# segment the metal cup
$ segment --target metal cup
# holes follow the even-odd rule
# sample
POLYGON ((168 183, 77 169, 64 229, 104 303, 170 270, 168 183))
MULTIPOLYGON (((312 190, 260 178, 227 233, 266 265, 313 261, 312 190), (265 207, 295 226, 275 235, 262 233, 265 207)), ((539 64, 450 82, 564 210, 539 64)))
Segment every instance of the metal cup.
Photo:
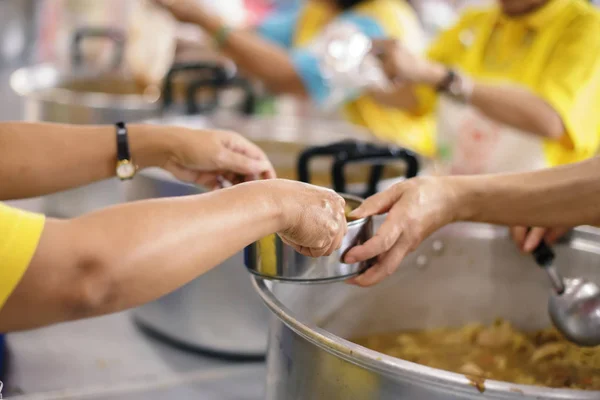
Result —
MULTIPOLYGON (((252 244, 245 249, 245 264, 250 272, 265 279, 299 283, 314 283, 344 280, 362 273, 373 264, 371 260, 351 264, 347 264, 342 261, 348 250, 369 240, 373 235, 373 225, 371 217, 348 222, 348 230, 343 239, 341 247, 328 256, 314 258, 300 254, 290 246, 283 242, 279 236, 275 234, 266 237, 252 244)), ((355 210, 364 200, 352 195, 340 194, 351 208, 355 210)))

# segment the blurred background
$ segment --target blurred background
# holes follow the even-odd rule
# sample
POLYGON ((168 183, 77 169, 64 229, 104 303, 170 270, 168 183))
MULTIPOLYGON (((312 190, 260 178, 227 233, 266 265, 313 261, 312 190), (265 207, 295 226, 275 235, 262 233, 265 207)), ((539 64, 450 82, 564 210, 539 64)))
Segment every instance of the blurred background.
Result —
MULTIPOLYGON (((404 178, 406 159, 398 159, 395 145, 342 117, 338 109, 328 109, 291 93, 272 95, 259 80, 246 79, 233 62, 214 51, 213 39, 193 23, 171 25, 158 14, 140 12, 137 0, 0 0, 0 121, 19 120, 91 124, 111 124, 120 120, 182 125, 197 128, 234 129, 256 141, 267 152, 280 177, 298 179, 300 155, 308 148, 318 148, 330 155, 348 151, 347 140, 368 142, 350 163, 347 181, 339 182, 329 173, 331 161, 315 160, 313 182, 338 189, 348 187, 358 194, 372 194, 404 178), (161 78, 152 84, 141 85, 138 79, 146 67, 161 78), (136 60, 128 45, 135 41, 140 47, 155 48, 136 60), (168 30, 178 45, 173 49, 170 37, 160 35, 168 30)), ((39 398, 62 398, 71 389, 74 398, 143 398, 260 399, 264 390, 264 356, 268 316, 248 282, 241 255, 168 298, 130 312, 6 336, 9 354, 0 369, 6 395, 46 393, 39 398), (229 359, 189 353, 189 347, 254 360, 252 364, 231 364, 229 359), (170 389, 148 395, 144 388, 160 389, 161 385, 170 389), (140 329, 131 321, 135 318, 144 328, 140 329), (114 393, 105 392, 108 384, 114 393)), ((114 180, 44 198, 13 202, 17 206, 60 217, 72 217, 111 204, 136 199, 197 193, 197 189, 177 184, 154 171, 125 186, 114 180)), ((422 48, 455 23, 465 7, 493 5, 495 0, 407 0, 418 18, 417 36, 405 38, 422 48)), ((275 13, 295 9, 302 0, 196 0, 235 29, 252 29, 275 13)), ((4 356, 4 337, 0 335, 0 362, 4 356)), ((424 166, 431 158, 417 151, 424 166)))

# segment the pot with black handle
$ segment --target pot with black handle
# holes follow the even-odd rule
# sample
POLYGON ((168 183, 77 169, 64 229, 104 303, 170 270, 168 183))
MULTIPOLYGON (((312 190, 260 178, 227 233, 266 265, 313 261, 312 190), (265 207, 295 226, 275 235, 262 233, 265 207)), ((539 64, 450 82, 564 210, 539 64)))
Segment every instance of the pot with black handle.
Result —
MULTIPOLYGON (((65 70, 54 64, 41 64, 19 69, 11 75, 10 83, 14 91, 25 98, 25 118, 30 121, 39 121, 80 124, 113 124, 119 121, 131 122, 185 113, 184 100, 187 92, 186 85, 192 80, 218 77, 222 80, 232 79, 231 73, 221 65, 214 63, 179 63, 172 66, 163 83, 163 88, 146 89, 139 86, 122 69, 124 47, 126 38, 119 29, 86 27, 76 30, 72 38, 70 67, 65 70), (108 69, 100 71, 88 69, 82 54, 82 43, 91 39, 103 39, 114 43, 114 51, 111 64, 108 69)), ((46 196, 43 200, 43 211, 50 216, 73 217, 97 209, 124 201, 127 184, 113 178, 82 187, 46 196)))
MULTIPOLYGON (((244 264, 244 251, 240 252, 217 267, 174 292, 135 310, 135 318, 143 327, 160 336, 185 347, 231 357, 262 358, 266 352, 269 314, 254 291, 244 264)), ((398 162, 415 166, 412 154, 391 148, 374 146, 352 141, 346 141, 332 145, 306 148, 300 161, 302 172, 318 166, 315 159, 316 155, 328 158, 331 164, 343 169, 354 162, 367 163, 373 160, 376 165, 398 162)), ((201 193, 204 189, 178 182, 166 173, 158 170, 148 170, 140 173, 132 182, 128 198, 132 200, 151 197, 181 196, 201 193)), ((182 117, 168 121, 169 124, 176 123, 189 127, 194 127, 198 117, 182 117)), ((357 191, 363 194, 364 185, 353 184, 346 187, 350 191, 357 191)), ((326 170, 328 175, 332 172, 331 166, 329 170, 317 169, 312 176, 321 176, 326 170)), ((256 142, 259 146, 269 139, 255 137, 256 142)), ((266 152, 270 158, 279 159, 281 155, 266 152)), ((347 179, 355 183, 356 177, 344 177, 344 186, 347 179)), ((293 174, 305 176, 305 172, 293 174)))

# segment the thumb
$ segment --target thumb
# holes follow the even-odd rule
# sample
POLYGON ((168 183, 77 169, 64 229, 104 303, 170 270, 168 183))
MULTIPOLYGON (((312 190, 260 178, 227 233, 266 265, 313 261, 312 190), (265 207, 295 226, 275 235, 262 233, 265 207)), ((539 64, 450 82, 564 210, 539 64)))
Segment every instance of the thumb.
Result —
POLYGON ((229 171, 240 174, 249 175, 260 175, 266 171, 271 171, 272 167, 269 161, 265 159, 257 159, 249 157, 243 154, 228 150, 220 157, 219 169, 229 171))
POLYGON ((365 200, 361 205, 350 213, 349 216, 353 218, 363 218, 374 215, 384 214, 390 210, 402 193, 398 188, 394 186, 383 192, 374 195, 365 200))

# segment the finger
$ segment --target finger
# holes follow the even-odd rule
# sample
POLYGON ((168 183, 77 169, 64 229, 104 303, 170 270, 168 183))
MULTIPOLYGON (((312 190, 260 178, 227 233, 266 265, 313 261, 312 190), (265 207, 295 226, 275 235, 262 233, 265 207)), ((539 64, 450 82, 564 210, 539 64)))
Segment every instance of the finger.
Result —
POLYGON ((262 149, 254 143, 239 134, 233 132, 229 132, 224 143, 226 147, 233 151, 238 153, 245 154, 251 158, 258 160, 264 160, 268 159, 268 158, 262 149))
POLYGON ((513 240, 516 244, 520 250, 523 250, 523 246, 527 235, 527 228, 519 226, 515 226, 517 227, 512 227, 510 230, 511 236, 513 240))
POLYGON ((523 250, 528 253, 532 252, 540 243, 543 239, 547 229, 538 227, 536 228, 532 228, 530 232, 528 233, 523 246, 523 250))
POLYGON ((399 243, 395 246, 387 253, 383 255, 377 263, 362 274, 354 279, 353 283, 359 286, 364 287, 372 286, 380 282, 395 272, 403 259, 408 252, 409 248, 408 242, 403 241, 400 239, 399 243))
POLYGON ((388 212, 391 208, 401 196, 404 188, 402 183, 390 188, 382 192, 376 194, 368 198, 357 208, 350 213, 351 218, 364 218, 369 216, 382 214, 388 212))
POLYGON ((300 245, 290 240, 284 235, 279 235, 283 243, 284 243, 290 246, 297 252, 303 255, 311 257, 319 257, 325 254, 330 246, 330 241, 321 239, 313 247, 300 245))
POLYGON ((547 230, 547 231, 544 237, 544 240, 550 245, 554 244, 568 232, 570 228, 554 228, 547 230))
POLYGON ((331 237, 331 242, 329 247, 325 255, 329 255, 341 247, 342 242, 347 230, 347 224, 343 204, 345 204, 344 199, 340 197, 340 206, 335 217, 335 222, 331 226, 330 230, 332 234, 331 237))
POLYGON ((368 260, 374 257, 385 253, 391 249, 401 235, 401 228, 395 221, 394 215, 391 212, 373 237, 363 244, 352 248, 345 257, 345 262, 349 264, 368 260))
POLYGON ((250 157, 244 154, 238 153, 227 149, 221 153, 217 161, 218 168, 232 172, 242 174, 246 176, 256 175, 260 175, 267 171, 271 171, 273 167, 267 159, 258 160, 250 157))
POLYGON ((270 168, 262 173, 260 177, 262 179, 276 179, 277 177, 276 171, 275 170, 271 163, 269 163, 270 168))
POLYGON ((208 187, 216 186, 214 185, 218 184, 217 174, 209 173, 202 173, 197 176, 197 177, 194 182, 196 185, 200 185, 208 187))
POLYGON ((329 248, 329 241, 328 244, 322 247, 308 247, 300 246, 298 250, 301 254, 311 257, 316 258, 327 255, 328 254, 326 254, 329 248))
POLYGON ((341 248, 344 237, 347 231, 347 225, 345 221, 345 215, 342 221, 341 219, 339 223, 339 228, 335 236, 332 241, 331 245, 327 252, 327 255, 331 254, 335 251, 341 248))

